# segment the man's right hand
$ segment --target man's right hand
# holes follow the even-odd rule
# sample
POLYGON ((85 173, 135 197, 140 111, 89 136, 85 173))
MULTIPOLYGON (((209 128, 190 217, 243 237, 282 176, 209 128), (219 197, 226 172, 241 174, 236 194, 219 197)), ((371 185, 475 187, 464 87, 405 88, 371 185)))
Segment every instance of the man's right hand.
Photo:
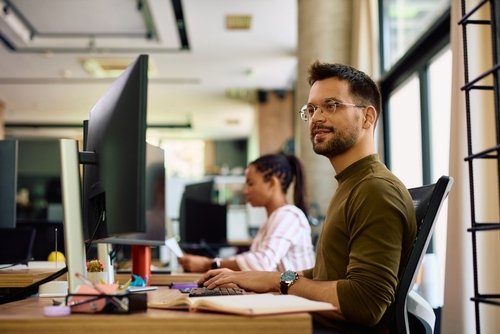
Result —
POLYGON ((272 292, 279 292, 280 272, 248 271, 234 271, 224 268, 222 269, 218 269, 210 270, 203 275, 198 282, 211 289, 218 287, 239 287, 247 291, 251 291, 259 293, 272 292))

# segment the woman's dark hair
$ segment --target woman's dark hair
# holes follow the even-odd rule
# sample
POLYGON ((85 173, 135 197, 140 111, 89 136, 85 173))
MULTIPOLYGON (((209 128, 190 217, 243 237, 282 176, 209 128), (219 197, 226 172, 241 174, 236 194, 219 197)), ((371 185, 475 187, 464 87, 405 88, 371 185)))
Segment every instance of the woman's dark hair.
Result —
POLYGON ((280 180, 283 193, 286 193, 292 181, 294 181, 294 204, 304 212, 307 217, 308 213, 307 197, 305 183, 305 176, 302 165, 298 158, 292 155, 278 154, 268 154, 260 157, 249 164, 252 165, 263 175, 264 181, 269 181, 274 175, 280 180))

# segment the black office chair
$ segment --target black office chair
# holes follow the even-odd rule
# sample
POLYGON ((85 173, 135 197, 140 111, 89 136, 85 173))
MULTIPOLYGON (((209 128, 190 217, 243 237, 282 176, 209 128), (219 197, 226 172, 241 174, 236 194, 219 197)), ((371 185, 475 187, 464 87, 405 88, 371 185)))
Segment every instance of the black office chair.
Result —
POLYGON ((397 289, 395 301, 393 305, 394 309, 394 320, 392 332, 399 334, 434 333, 435 317, 431 306, 420 296, 412 289, 416 279, 417 273, 429 244, 440 209, 450 190, 453 182, 453 178, 446 176, 442 176, 436 183, 415 188, 409 189, 411 195, 415 206, 417 226, 417 233, 415 242, 397 289))

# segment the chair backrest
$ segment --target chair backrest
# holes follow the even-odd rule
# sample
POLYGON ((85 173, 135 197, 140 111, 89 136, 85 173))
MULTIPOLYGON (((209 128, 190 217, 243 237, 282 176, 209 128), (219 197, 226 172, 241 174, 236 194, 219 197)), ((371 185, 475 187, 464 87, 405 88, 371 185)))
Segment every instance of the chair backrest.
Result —
POLYGON ((394 305, 395 324, 393 330, 399 334, 405 334, 409 333, 409 323, 407 309, 407 297, 415 282, 418 270, 420 266, 430 241, 432 234, 440 209, 450 190, 453 182, 452 178, 448 176, 441 176, 435 184, 426 185, 421 187, 408 189, 413 200, 416 214, 417 230, 416 238, 411 252, 397 289, 394 305))

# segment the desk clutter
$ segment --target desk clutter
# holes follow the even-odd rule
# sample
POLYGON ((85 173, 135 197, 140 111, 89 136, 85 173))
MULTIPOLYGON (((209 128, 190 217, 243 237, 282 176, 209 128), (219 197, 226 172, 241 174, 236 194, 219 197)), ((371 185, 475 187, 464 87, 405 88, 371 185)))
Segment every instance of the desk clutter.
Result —
POLYGON ((120 285, 116 283, 110 284, 93 282, 81 274, 76 273, 76 277, 82 281, 82 284, 78 286, 77 291, 66 295, 64 304, 57 306, 49 306, 44 308, 44 315, 49 316, 61 316, 68 315, 72 313, 97 313, 126 314, 138 312, 145 312, 147 309, 147 294, 143 293, 133 292, 129 289, 130 280, 125 285, 120 285))
POLYGON ((66 307, 70 307, 71 313, 98 313, 121 314, 126 314, 140 312, 145 312, 147 309, 147 293, 133 293, 126 291, 121 293, 116 291, 116 284, 99 285, 104 293, 98 291, 93 287, 85 285, 82 285, 78 292, 73 294, 68 294, 66 298, 66 307))

